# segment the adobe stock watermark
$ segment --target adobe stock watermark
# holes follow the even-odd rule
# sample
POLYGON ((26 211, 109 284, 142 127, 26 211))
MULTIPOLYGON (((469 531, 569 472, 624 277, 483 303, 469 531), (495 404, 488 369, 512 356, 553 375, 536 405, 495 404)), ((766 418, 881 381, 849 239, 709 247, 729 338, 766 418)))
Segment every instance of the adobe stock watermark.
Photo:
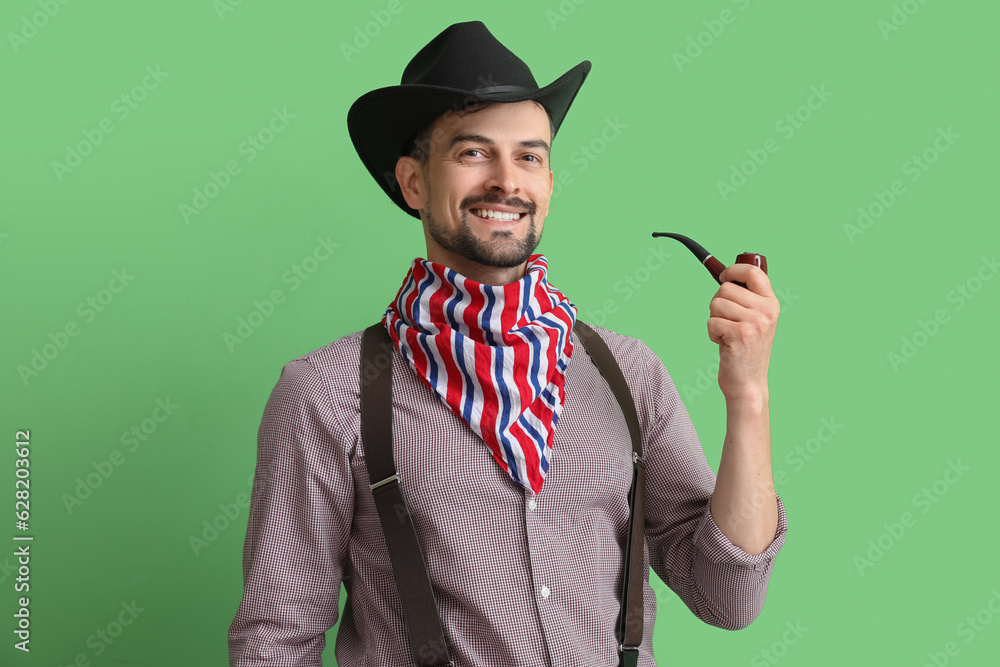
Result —
MULTIPOLYGON (((916 526, 919 517, 908 511, 901 514, 898 521, 893 523, 883 523, 884 531, 875 538, 868 540, 866 552, 853 556, 853 562, 860 576, 864 576, 865 570, 873 567, 905 536, 906 532, 916 526)), ((933 508, 972 468, 962 464, 961 459, 949 460, 941 477, 911 496, 911 504, 923 515, 929 513, 933 508)))
MULTIPOLYGON (((106 116, 96 123, 96 127, 82 129, 83 138, 72 145, 66 144, 63 162, 56 160, 51 164, 58 182, 62 182, 66 176, 70 174, 83 163, 84 159, 93 153, 96 147, 102 144, 106 137, 116 129, 114 117, 106 116)), ((114 99, 110 104, 110 111, 119 122, 126 120, 141 103, 146 100, 150 93, 158 88, 165 78, 169 76, 169 72, 163 72, 159 65, 146 67, 146 73, 140 82, 114 99)))
POLYGON ((86 639, 86 647, 92 650, 88 653, 81 651, 71 660, 66 663, 66 667, 90 667, 92 658, 98 657, 105 653, 124 633, 127 628, 133 625, 145 608, 139 607, 135 599, 130 602, 123 601, 119 604, 120 608, 109 622, 98 628, 86 639))
MULTIPOLYGON (((1000 591, 995 587, 990 590, 990 596, 982 607, 972 614, 967 615, 955 628, 955 634, 962 638, 966 645, 970 644, 991 624, 995 617, 1000 616, 1000 591)), ((944 667, 949 664, 951 658, 957 657, 962 651, 957 641, 952 640, 945 643, 941 651, 927 652, 928 661, 924 663, 923 667, 944 667)))
MULTIPOLYGON (((713 348, 710 358, 710 362, 703 368, 699 369, 693 382, 687 382, 679 387, 679 392, 682 396, 684 404, 689 407, 695 399, 718 387, 719 353, 717 348, 713 348)), ((779 288, 771 285, 780 306, 779 326, 790 310, 793 304, 800 299, 799 295, 794 294, 790 288, 779 288)))
POLYGON ((51 20, 61 11, 62 6, 69 4, 70 0, 38 0, 37 4, 40 10, 30 15, 23 15, 19 32, 8 32, 8 39, 15 54, 19 53, 20 49, 36 36, 40 30, 47 26, 51 20))
MULTIPOLYGON (((123 451, 114 448, 105 459, 90 462, 93 471, 75 479, 76 485, 71 493, 63 493, 61 497, 68 514, 72 514, 75 509, 82 506, 84 502, 91 497, 96 490, 105 483, 126 460, 123 451)), ((148 415, 122 433, 119 440, 126 452, 135 452, 155 434, 159 427, 171 417, 180 406, 172 402, 169 396, 164 399, 158 398, 154 401, 154 407, 148 415)))
POLYGON ((6 555, 2 563, 0 563, 0 584, 4 583, 13 576, 18 574, 18 564, 16 560, 12 563, 10 555, 6 555))
POLYGON ((614 283, 612 289, 619 297, 605 299, 597 310, 589 310, 585 312, 587 321, 602 327, 607 321, 609 316, 616 314, 619 310, 621 305, 627 302, 648 283, 654 273, 664 266, 666 260, 672 257, 672 253, 663 250, 663 245, 657 245, 649 246, 645 260, 614 283))
POLYGON ((789 653, 790 647, 795 646, 810 629, 803 626, 800 619, 794 622, 786 621, 786 628, 779 639, 766 648, 753 655, 750 661, 751 667, 766 667, 776 664, 789 653))
MULTIPOLYGON (((246 342, 274 313, 278 306, 285 303, 287 296, 281 288, 275 288, 262 300, 253 300, 253 309, 245 316, 237 317, 237 324, 233 332, 226 331, 221 335, 231 355, 238 346, 246 342)), ((289 292, 296 292, 305 281, 309 280, 340 244, 331 241, 329 234, 326 238, 320 237, 315 238, 317 243, 309 254, 282 273, 281 280, 283 284, 289 285, 289 292)))
MULTIPOLYGON (((768 474, 771 470, 771 461, 766 459, 759 463, 757 471, 748 471, 746 477, 753 483, 749 492, 741 493, 740 498, 733 498, 733 504, 728 507, 721 507, 717 504, 713 508, 713 515, 719 520, 724 521, 732 528, 737 529, 741 526, 753 526, 757 523, 762 511, 770 511, 770 507, 777 509, 777 493, 773 480, 768 474)), ((770 567, 773 563, 773 555, 764 558, 753 566, 755 571, 760 572, 770 567)))
MULTIPOLYGON (((900 347, 887 353, 887 360, 894 373, 898 373, 901 367, 910 363, 917 355, 940 332, 942 327, 951 321, 951 315, 946 308, 937 308, 928 320, 917 320, 915 329, 912 334, 902 336, 900 347)), ((1000 266, 994 253, 991 258, 983 257, 979 266, 968 279, 955 285, 947 294, 945 298, 948 304, 954 304, 953 313, 962 310, 1000 270, 1000 266)))
MULTIPOLYGON (((839 423, 835 416, 820 419, 815 435, 808 438, 801 444, 797 445, 785 455, 784 462, 792 468, 792 473, 799 473, 805 468, 807 464, 820 454, 824 447, 832 441, 838 433, 844 429, 844 424, 839 423)), ((788 473, 783 469, 775 469, 773 473, 775 484, 780 485, 786 485, 791 479, 788 473)))
MULTIPOLYGON (((855 238, 864 234, 888 211, 900 197, 907 193, 907 184, 901 179, 896 179, 891 182, 886 190, 877 190, 873 192, 873 200, 857 209, 858 216, 855 224, 845 223, 843 228, 849 242, 854 245, 855 238)), ((908 176, 911 183, 916 182, 938 161, 942 154, 948 151, 961 136, 953 132, 952 127, 937 129, 937 135, 931 144, 921 152, 913 155, 902 164, 901 169, 904 176, 908 176)))
MULTIPOLYGON (((30 351, 31 357, 27 364, 19 364, 16 369, 24 385, 28 386, 31 380, 39 376, 70 344, 82 331, 82 326, 77 320, 73 319, 68 321, 54 333, 50 331, 47 336, 48 341, 30 351)), ((136 277, 128 273, 126 268, 111 271, 112 277, 107 286, 97 291, 93 296, 89 296, 78 304, 76 312, 84 325, 92 323, 100 313, 104 312, 136 277)))
POLYGON ((561 0, 556 7, 555 11, 550 9, 546 10, 544 15, 551 29, 555 31, 559 25, 567 20, 570 16, 574 14, 578 7, 584 4, 587 0, 561 0))
MULTIPOLYGON (((685 67, 691 65, 724 33, 726 26, 732 25, 739 15, 730 9, 723 9, 717 18, 708 19, 701 22, 705 29, 692 36, 688 36, 685 47, 683 51, 674 51, 672 55, 675 64, 679 72, 683 73, 685 67)), ((732 0, 733 4, 737 5, 740 12, 744 11, 751 6, 753 0, 732 0)))
POLYGON ((379 343, 380 352, 371 360, 367 359, 362 359, 361 372, 361 385, 366 387, 372 382, 380 376, 382 372, 391 367, 393 360, 393 356, 396 350, 391 341, 379 343))
MULTIPOLYGON (((732 164, 729 178, 725 181, 721 180, 717 181, 716 186, 721 198, 724 203, 742 187, 758 172, 781 147, 780 141, 773 137, 767 137, 760 148, 752 148, 745 150, 749 158, 738 164, 732 164)), ((780 133, 784 140, 789 140, 813 117, 814 113, 823 107, 833 95, 824 84, 819 87, 811 86, 810 93, 805 102, 775 121, 775 131, 780 133)))
MULTIPOLYGON (((219 513, 202 521, 197 533, 191 533, 188 537, 188 543, 196 557, 213 544, 239 517, 242 509, 249 509, 251 502, 251 495, 241 491, 231 502, 218 504, 219 513)), ((257 492, 264 493, 271 481, 266 473, 261 475, 257 488, 257 492)), ((247 480, 252 492, 256 473, 251 473, 247 480)))
POLYGON ((879 30, 882 36, 884 41, 888 41, 890 34, 897 32, 919 11, 922 6, 926 4, 929 0, 904 0, 901 3, 892 5, 892 11, 887 19, 880 19, 876 22, 876 26, 879 30))
POLYGON ((220 22, 224 21, 226 19, 227 15, 233 13, 237 8, 243 4, 244 0, 213 0, 212 5, 220 22))
POLYGON ((649 573, 649 583, 656 596, 658 608, 662 608, 663 605, 675 599, 677 596, 657 574, 651 569, 649 573))
POLYGON ((620 115, 613 119, 606 117, 604 126, 589 142, 580 145, 569 155, 569 163, 575 167, 575 173, 566 168, 554 173, 553 191, 550 201, 554 200, 560 196, 566 187, 574 183, 576 175, 584 172, 603 154, 607 151, 611 144, 615 143, 629 126, 620 120, 620 115))
POLYGON ((416 652, 422 660, 421 664, 455 664, 447 660, 448 656, 448 651, 446 641, 439 637, 432 637, 418 647, 416 652))
POLYGON ((366 22, 362 25, 354 25, 353 38, 350 43, 342 41, 339 46, 348 64, 365 49, 390 25, 394 17, 404 12, 405 6, 402 0, 389 0, 383 8, 369 11, 372 20, 366 22))
MULTIPOLYGON (((190 204, 183 202, 179 204, 180 215, 186 224, 190 224, 192 218, 201 214, 231 183, 234 177, 242 173, 243 167, 238 159, 230 159, 220 171, 209 171, 207 180, 203 186, 194 188, 190 204)), ((237 154, 243 158, 243 164, 251 163, 272 144, 278 134, 284 131, 296 116, 288 111, 286 106, 280 109, 273 107, 272 116, 264 126, 241 141, 236 148, 237 154)))

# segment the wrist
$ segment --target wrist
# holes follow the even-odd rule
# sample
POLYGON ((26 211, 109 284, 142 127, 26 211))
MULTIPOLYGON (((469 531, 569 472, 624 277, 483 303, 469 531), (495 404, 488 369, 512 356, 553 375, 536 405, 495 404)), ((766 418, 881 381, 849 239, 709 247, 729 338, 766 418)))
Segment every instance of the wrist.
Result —
POLYGON ((768 408, 769 398, 769 394, 767 386, 753 385, 749 385, 738 389, 731 390, 725 393, 726 403, 728 409, 742 412, 766 412, 768 408))

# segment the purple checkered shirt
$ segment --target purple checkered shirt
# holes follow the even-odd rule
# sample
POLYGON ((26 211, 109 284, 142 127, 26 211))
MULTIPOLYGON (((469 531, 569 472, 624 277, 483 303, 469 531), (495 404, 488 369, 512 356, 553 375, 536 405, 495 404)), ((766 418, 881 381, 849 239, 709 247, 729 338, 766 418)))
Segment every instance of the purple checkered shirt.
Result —
MULTIPOLYGON (((612 392, 574 332, 574 350, 566 376, 566 403, 556 428, 551 467, 539 495, 517 485, 497 464, 485 444, 421 383, 402 357, 393 352, 393 450, 401 486, 415 524, 454 663, 459 667, 618 666, 616 633, 633 452, 625 420, 612 392)), ((243 560, 245 591, 228 635, 231 667, 319 666, 327 630, 337 622, 341 582, 349 595, 334 647, 340 667, 414 664, 386 547, 371 492, 360 439, 359 364, 361 331, 286 363, 266 406, 258 436, 258 454, 243 560)), ((659 358, 641 341, 595 326, 619 363, 636 402, 646 460, 644 626, 639 666, 656 665, 651 649, 657 599, 647 580, 649 566, 704 622, 726 629, 743 628, 755 619, 763 605, 774 558, 784 542, 787 520, 779 497, 779 524, 773 543, 761 554, 751 556, 726 539, 709 512, 715 479, 679 394, 659 358)))

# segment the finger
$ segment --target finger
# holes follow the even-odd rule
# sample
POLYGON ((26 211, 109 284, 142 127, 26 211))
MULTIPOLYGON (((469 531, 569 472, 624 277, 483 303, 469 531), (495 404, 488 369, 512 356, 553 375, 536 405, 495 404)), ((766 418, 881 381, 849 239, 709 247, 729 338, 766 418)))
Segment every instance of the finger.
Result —
POLYGON ((764 296, 773 296, 773 291, 770 280, 766 274, 758 267, 748 264, 732 264, 725 269, 720 275, 720 279, 724 282, 740 282, 745 284, 747 289, 756 294, 764 296))
POLYGON ((719 287, 713 298, 721 298, 731 301, 749 309, 761 309, 766 307, 766 303, 769 297, 766 295, 758 294, 747 288, 742 287, 732 282, 727 281, 722 283, 719 287))
POLYGON ((776 297, 766 297, 755 294, 746 289, 737 286, 732 283, 726 283, 721 286, 709 304, 710 316, 733 322, 751 325, 761 331, 774 330, 780 311, 780 304, 776 297))
MULTIPOLYGON (((759 329, 749 322, 727 320, 722 318, 712 317, 707 321, 707 328, 710 340, 716 344, 723 345, 739 354, 758 354, 764 340, 759 329)), ((770 349, 769 343, 766 349, 770 349)))
POLYGON ((707 323, 708 333, 711 341, 718 344, 733 344, 739 341, 742 324, 737 322, 717 317, 710 317, 707 323))
MULTIPOLYGON (((709 303, 710 317, 715 317, 731 321, 748 321, 752 316, 750 309, 741 304, 736 300, 731 299, 717 293, 709 303)), ((736 287, 739 291, 746 292, 746 290, 736 287)), ((755 296, 751 294, 747 296, 755 296)))

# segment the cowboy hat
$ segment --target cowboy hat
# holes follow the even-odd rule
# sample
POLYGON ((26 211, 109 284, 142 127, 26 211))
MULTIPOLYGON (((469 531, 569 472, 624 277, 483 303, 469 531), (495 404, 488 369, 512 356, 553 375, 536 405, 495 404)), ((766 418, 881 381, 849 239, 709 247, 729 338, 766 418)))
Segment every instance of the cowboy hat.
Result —
POLYGON ((545 108, 551 118, 553 138, 591 67, 590 61, 583 61, 545 87, 539 87, 527 65, 493 36, 481 21, 472 21, 450 25, 418 52, 403 71, 400 85, 381 88, 362 95, 349 109, 347 120, 350 136, 360 158, 371 174, 394 203, 410 215, 419 218, 419 213, 406 204, 395 176, 395 165, 417 133, 447 111, 460 111, 467 106, 489 102, 515 102, 535 100, 545 108))

